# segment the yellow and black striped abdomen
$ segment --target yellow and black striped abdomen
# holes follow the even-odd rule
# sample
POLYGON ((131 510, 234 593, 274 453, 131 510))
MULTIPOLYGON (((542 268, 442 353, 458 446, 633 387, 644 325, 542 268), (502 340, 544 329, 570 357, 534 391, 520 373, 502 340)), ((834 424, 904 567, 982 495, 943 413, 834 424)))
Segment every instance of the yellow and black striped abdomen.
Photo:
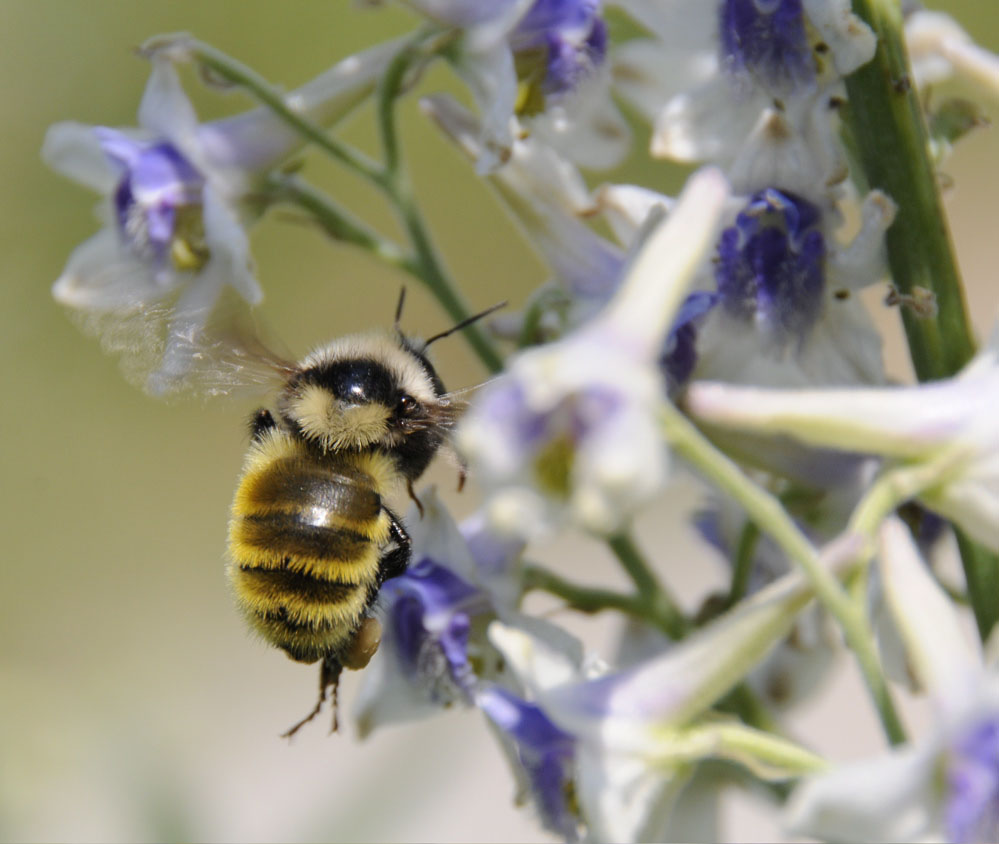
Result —
POLYGON ((286 433, 275 428, 251 447, 234 500, 229 536, 230 576, 238 605, 256 632, 298 661, 311 662, 344 651, 376 594, 380 556, 389 536, 389 519, 382 507, 380 492, 385 476, 385 466, 378 455, 335 453, 319 457, 286 433))

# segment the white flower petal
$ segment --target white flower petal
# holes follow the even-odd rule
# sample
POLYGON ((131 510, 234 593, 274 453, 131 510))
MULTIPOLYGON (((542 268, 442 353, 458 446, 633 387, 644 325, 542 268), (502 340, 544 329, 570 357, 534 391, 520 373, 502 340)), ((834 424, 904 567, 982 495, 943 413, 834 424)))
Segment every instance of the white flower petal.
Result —
POLYGON ((709 50, 717 38, 718 18, 717 4, 712 2, 691 3, 687 0, 657 0, 651 3, 646 0, 613 0, 614 4, 621 7, 632 17, 661 40, 669 48, 690 48, 695 45, 709 50))
POLYGON ((966 467, 966 476, 922 493, 920 497, 929 507, 959 525, 976 541, 990 548, 999 548, 999 454, 993 454, 987 459, 980 459, 966 467))
POLYGON ((199 147, 197 142, 198 118, 190 101, 183 89, 176 69, 167 54, 155 52, 151 56, 152 69, 139 108, 138 117, 140 126, 172 142, 197 168, 200 164, 199 147))
POLYGON ((224 283, 233 287, 239 295, 251 305, 259 304, 263 297, 263 292, 255 276, 247 233, 230 208, 218 195, 210 184, 203 189, 203 215, 206 240, 212 256, 209 263, 217 262, 219 271, 225 274, 224 283))
POLYGON ((951 432, 959 431, 964 409, 955 405, 945 382, 935 382, 916 388, 793 390, 766 389, 702 382, 691 386, 684 400, 686 409, 702 420, 713 424, 773 435, 784 434, 812 446, 908 458, 926 457, 927 450, 951 432))
POLYGON ((687 163, 706 161, 725 163, 731 160, 756 122, 761 111, 770 103, 762 93, 740 99, 733 98, 726 78, 720 74, 698 88, 679 94, 668 102, 658 116, 654 124, 650 150, 652 156, 687 163))
POLYGON ((362 683, 351 708, 351 718, 355 723, 359 739, 364 739, 379 727, 401 722, 408 722, 428 717, 441 711, 441 705, 431 699, 419 685, 408 680, 399 668, 400 660, 391 637, 383 638, 378 651, 364 670, 362 683))
POLYGON ((585 683, 552 689, 543 700, 551 719, 562 728, 577 735, 599 736, 601 741, 620 750, 643 753, 659 730, 682 726, 701 713, 743 677, 791 627, 796 612, 811 600, 811 590, 798 575, 788 575, 723 615, 666 653, 634 668, 585 683))
POLYGON ((944 80, 953 73, 958 73, 994 96, 999 95, 999 56, 976 45, 968 34, 953 18, 942 12, 920 9, 907 17, 905 27, 906 42, 917 84, 921 87, 944 80))
POLYGON ((93 127, 74 122, 62 122, 52 126, 47 130, 41 153, 46 164, 58 172, 100 193, 110 193, 118 183, 119 175, 110 164, 101 147, 93 127))
MULTIPOLYGON (((552 625, 533 623, 522 629, 495 620, 489 626, 488 637, 514 671, 528 686, 536 697, 542 697, 549 689, 569 683, 579 678, 582 661, 582 649, 578 641, 552 625)), ((520 616, 518 621, 525 621, 528 617, 520 616)))
POLYGON ((830 772, 807 780, 794 791, 785 811, 784 824, 791 834, 818 838, 823 840, 849 842, 918 840, 932 825, 937 811, 932 786, 935 758, 924 745, 895 751, 878 758, 842 765, 830 772))
POLYGON ((639 39, 627 42, 613 51, 611 71, 616 90, 651 121, 655 120, 666 103, 683 91, 702 86, 719 73, 717 57, 710 48, 691 52, 689 45, 671 48, 656 40, 639 39))
POLYGON ((769 187, 792 192, 817 202, 824 199, 831 181, 841 180, 847 174, 838 162, 821 161, 809 139, 792 126, 785 113, 772 108, 765 108, 761 113, 752 131, 737 151, 727 171, 734 193, 749 195, 769 187))
POLYGON ((626 246, 631 243, 654 209, 658 208, 668 214, 676 203, 674 199, 642 186, 623 184, 605 184, 598 188, 594 196, 596 206, 614 233, 619 242, 626 246))
POLYGON ((172 290, 178 279, 173 277, 173 283, 164 284, 157 280, 146 263, 138 259, 122 247, 117 231, 109 226, 76 247, 70 255, 62 274, 53 286, 52 293, 58 302, 82 311, 124 311, 162 298, 172 290))
POLYGON ((876 47, 876 36, 869 26, 851 11, 849 0, 803 0, 802 5, 809 22, 819 33, 824 41, 830 48, 837 72, 842 76, 846 76, 873 58, 876 47))
POLYGON ((507 159, 514 136, 512 126, 517 94, 517 81, 512 52, 504 42, 486 52, 463 56, 459 59, 458 70, 471 91, 481 114, 481 152, 477 160, 476 169, 480 174, 489 172, 507 159))
POLYGON ((895 219, 897 207, 890 197, 879 190, 871 190, 864 199, 861 208, 861 226, 856 236, 846 248, 837 249, 830 257, 831 280, 837 288, 857 290, 881 281, 887 274, 887 269, 884 248, 884 235, 895 219))
POLYGON ((668 470, 668 451, 654 418, 647 413, 625 411, 615 415, 579 449, 573 468, 573 490, 570 506, 577 522, 598 534, 609 534, 619 527, 641 504, 651 499, 664 485, 668 470))
POLYGON ((632 842, 658 840, 653 834, 664 828, 688 779, 690 771, 688 765, 670 772, 649 765, 647 759, 630 754, 619 753, 591 742, 582 742, 577 751, 577 783, 580 804, 587 820, 591 841, 632 842))
MULTIPOLYGON (((422 512, 413 503, 409 509, 405 523, 414 549, 417 549, 420 558, 428 558, 440 564, 444 564, 468 583, 478 583, 479 573, 464 538, 450 513, 442 502, 435 486, 431 485, 420 490, 418 496, 422 505, 422 512)), ((412 564, 417 564, 420 560, 414 557, 412 564)))
POLYGON ((905 642, 917 674, 928 690, 940 699, 970 688, 980 669, 980 656, 964 636, 953 605, 933 579, 918 551, 907 527, 896 517, 892 517, 881 527, 879 562, 885 594, 899 630, 905 642))
POLYGON ((571 157, 572 161, 583 167, 595 169, 608 169, 620 163, 629 152, 631 141, 630 129, 614 105, 610 95, 608 73, 602 71, 593 73, 573 91, 530 121, 530 131, 563 155, 571 157))

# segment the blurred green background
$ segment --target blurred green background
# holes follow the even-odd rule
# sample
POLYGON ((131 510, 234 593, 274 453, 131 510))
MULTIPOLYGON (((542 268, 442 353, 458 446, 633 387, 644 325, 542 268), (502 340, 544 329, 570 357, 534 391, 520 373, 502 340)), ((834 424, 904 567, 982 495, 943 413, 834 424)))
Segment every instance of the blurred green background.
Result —
MULTIPOLYGON (((0 5, 0 61, 7 105, 0 151, 0 232, 4 304, 0 314, 3 378, 9 400, 0 422, 5 549, 0 584, 0 840, 535 840, 543 837, 528 813, 514 808, 512 780, 475 712, 454 712, 427 722, 381 731, 362 745, 349 732, 327 739, 322 723, 305 731, 290 745, 276 736, 313 705, 315 673, 250 639, 232 608, 222 570, 227 509, 246 443, 243 422, 249 403, 160 405, 127 385, 96 342, 78 333, 48 293, 72 248, 95 232, 94 196, 45 169, 38 153, 47 126, 61 120, 131 126, 148 71, 130 49, 155 33, 186 30, 239 58, 287 89, 302 83, 339 58, 409 28, 413 19, 399 10, 364 11, 342 0, 136 3, 5 0, 0 5)), ((268 220, 254 234, 254 252, 267 297, 261 316, 296 354, 340 333, 389 323, 402 277, 304 227, 268 220)), ((506 299, 516 308, 546 273, 460 157, 422 120, 411 98, 402 127, 418 190, 449 265, 475 307, 506 299)), ((955 180, 948 202, 977 327, 984 333, 996 317, 998 147, 995 133, 981 132, 967 140, 945 169, 955 180)), ((616 570, 600 545, 577 539, 542 547, 537 556, 609 584, 616 570)), ((989 48, 999 49, 999 10, 979 0, 943 4, 989 48)), ((385 207, 351 178, 325 169, 322 185, 377 224, 390 224, 385 207)), ((439 369, 449 386, 473 385, 485 375, 458 339, 436 346, 439 369)), ((404 326, 424 335, 448 327, 448 320, 423 291, 411 283, 404 326)), ((641 157, 612 176, 673 189, 669 168, 641 157)), ((246 101, 205 92, 186 76, 203 118, 245 108, 246 101)), ((432 472, 459 515, 472 509, 475 491, 455 497, 453 469, 432 472)), ((349 139, 374 151, 369 110, 362 110, 346 131, 349 139)), ((650 545, 663 539, 658 515, 639 526, 650 545)), ((425 80, 424 90, 454 86, 442 68, 425 80)), ((347 715, 359 678, 349 675, 340 692, 347 715)), ((905 372, 896 339, 891 351, 894 370, 905 372)))

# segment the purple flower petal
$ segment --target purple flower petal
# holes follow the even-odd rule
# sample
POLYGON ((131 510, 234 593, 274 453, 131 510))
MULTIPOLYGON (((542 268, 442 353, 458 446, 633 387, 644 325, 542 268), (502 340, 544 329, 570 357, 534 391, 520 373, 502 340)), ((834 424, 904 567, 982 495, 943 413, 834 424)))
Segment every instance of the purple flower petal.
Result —
POLYGON ((946 827, 949 840, 958 843, 999 840, 999 720, 994 717, 976 725, 959 738, 953 747, 947 774, 949 793, 946 806, 946 827))
POLYGON ((793 194, 768 189, 753 196, 736 219, 735 225, 724 230, 720 238, 715 273, 719 296, 727 313, 741 320, 756 320, 774 339, 783 344, 794 338, 801 340, 813 326, 821 313, 825 288, 825 240, 819 228, 820 212, 815 205, 793 194))
POLYGON ((571 735, 559 729, 538 706, 525 701, 503 688, 492 687, 478 693, 477 702, 482 711, 514 742, 517 754, 531 787, 531 794, 545 827, 571 841, 577 840, 579 820, 570 799, 572 788, 572 769, 575 759, 575 740, 571 735))
POLYGON ((724 0, 720 12, 720 35, 722 50, 722 66, 734 75, 748 74, 775 92, 787 93, 811 85, 815 79, 815 65, 807 36, 801 0, 771 0, 765 3, 758 0, 724 0))

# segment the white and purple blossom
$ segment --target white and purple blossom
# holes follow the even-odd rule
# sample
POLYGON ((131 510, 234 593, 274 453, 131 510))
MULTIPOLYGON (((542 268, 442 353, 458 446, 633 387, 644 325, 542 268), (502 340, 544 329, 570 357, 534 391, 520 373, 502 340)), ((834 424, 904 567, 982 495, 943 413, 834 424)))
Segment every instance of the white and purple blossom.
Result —
POLYGON ((625 154, 629 135, 626 125, 611 103, 602 67, 607 51, 607 30, 601 14, 602 0, 507 0, 503 2, 456 3, 445 0, 405 0, 410 5, 437 22, 460 29, 464 33, 449 56, 471 90, 481 114, 481 149, 476 161, 480 172, 487 172, 507 159, 513 141, 521 132, 518 117, 582 163, 592 166, 612 166, 625 154))
POLYGON ((791 797, 784 819, 790 832, 829 840, 858 841, 886 840, 901 841, 945 840, 955 842, 991 841, 999 834, 999 677, 994 664, 983 665, 978 648, 967 640, 953 606, 934 581, 904 524, 893 517, 881 529, 879 564, 888 603, 906 648, 913 672, 929 692, 936 720, 927 734, 882 756, 845 764, 805 781, 791 797))
POLYGON ((471 705, 478 682, 476 672, 489 674, 488 655, 482 653, 484 628, 495 615, 490 595, 477 583, 475 562, 457 526, 432 488, 422 493, 423 518, 412 518, 413 560, 405 573, 385 582, 378 598, 383 631, 380 649, 367 670, 354 714, 361 737, 383 724, 432 714, 454 704, 471 705), (479 636, 472 629, 478 626, 479 636))
POLYGON ((686 407, 697 418, 716 427, 772 437, 789 437, 810 447, 881 456, 889 461, 888 467, 936 467, 914 495, 929 508, 953 521, 989 548, 999 546, 999 427, 995 423, 999 410, 999 334, 960 374, 952 378, 909 387, 864 387, 817 390, 768 390, 707 383, 693 385, 685 397, 686 407))
POLYGON ((528 698, 554 727, 573 738, 571 745, 561 740, 562 758, 573 763, 571 778, 562 767, 563 782, 571 783, 590 839, 603 841, 659 840, 672 814, 682 810, 675 802, 689 778, 693 762, 713 756, 740 762, 763 776, 779 779, 821 767, 821 762, 805 750, 733 723, 698 722, 698 718, 788 631, 794 616, 810 599, 810 591, 796 574, 775 583, 673 649, 620 672, 586 672, 584 663, 569 658, 530 633, 494 622, 488 634, 526 688, 528 698))
MULTIPOLYGON (((41 153, 54 169, 104 194, 99 213, 106 227, 75 250, 53 288, 54 298, 78 312, 111 351, 123 353, 125 367, 150 376, 144 386, 156 393, 170 390, 191 365, 198 335, 226 286, 252 306, 264 295, 254 275, 246 227, 260 211, 249 199, 257 180, 303 145, 305 141, 265 108, 209 124, 200 124, 172 63, 179 48, 177 39, 165 39, 149 49, 153 68, 139 109, 139 129, 116 129, 63 122, 50 128, 41 153)), ((369 91, 392 53, 388 44, 347 59, 287 98, 303 116, 333 122, 353 106, 362 92, 369 91)))
MULTIPOLYGON (((819 204, 792 193, 769 187, 749 197, 730 199, 725 216, 727 222, 715 247, 714 261, 699 268, 693 292, 674 327, 681 345, 664 349, 664 368, 673 386, 683 370, 691 380, 710 379, 752 384, 788 385, 878 383, 883 379, 879 337, 856 293, 880 280, 885 272, 882 248, 883 234, 894 218, 894 204, 878 190, 868 195, 861 206, 862 227, 852 241, 842 245, 834 235, 841 218, 828 199, 819 204)), ((658 207, 669 208, 674 200, 630 185, 608 185, 596 192, 596 204, 626 244, 635 237, 643 220, 658 207)))
POLYGON ((560 341, 522 353, 511 364, 506 375, 486 387, 459 430, 458 441, 489 493, 487 511, 496 529, 526 536, 542 531, 565 515, 597 532, 612 532, 643 502, 656 493, 665 479, 666 455, 655 412, 664 398, 663 381, 656 364, 672 318, 686 294, 685 288, 711 241, 725 195, 724 181, 716 171, 695 176, 668 223, 655 231, 637 256, 615 296, 593 320, 560 341))
POLYGON ((376 610, 382 626, 382 640, 379 651, 367 669, 353 715, 362 738, 381 725, 432 715, 452 706, 471 706, 483 685, 497 682, 503 674, 498 655, 484 634, 490 621, 500 617, 512 624, 522 625, 551 639, 554 634, 544 624, 521 615, 515 608, 521 592, 517 562, 524 543, 499 536, 491 530, 480 512, 473 515, 459 525, 454 522, 433 486, 420 492, 422 512, 412 507, 407 518, 412 542, 412 561, 406 572, 383 583, 376 610))
POLYGON ((751 193, 769 186, 800 192, 805 180, 817 185, 829 185, 846 178, 828 103, 841 78, 871 58, 876 44, 872 31, 851 13, 846 0, 783 0, 765 4, 747 0, 723 0, 719 2, 651 4, 619 0, 621 5, 656 37, 627 42, 614 50, 613 63, 616 87, 654 122, 651 154, 687 162, 713 162, 725 167, 736 191, 751 193), (761 169, 760 158, 770 161, 761 169))
MULTIPOLYGON (((486 175, 487 179, 512 214, 529 241, 552 270, 554 280, 568 296, 569 308, 564 320, 572 327, 591 315, 611 297, 619 281, 625 262, 623 251, 588 227, 580 218, 593 211, 593 202, 580 172, 571 162, 539 138, 533 136, 513 141, 507 161, 486 175)), ((424 110, 472 161, 481 157, 480 124, 473 116, 450 98, 435 95, 420 101, 424 110)))

